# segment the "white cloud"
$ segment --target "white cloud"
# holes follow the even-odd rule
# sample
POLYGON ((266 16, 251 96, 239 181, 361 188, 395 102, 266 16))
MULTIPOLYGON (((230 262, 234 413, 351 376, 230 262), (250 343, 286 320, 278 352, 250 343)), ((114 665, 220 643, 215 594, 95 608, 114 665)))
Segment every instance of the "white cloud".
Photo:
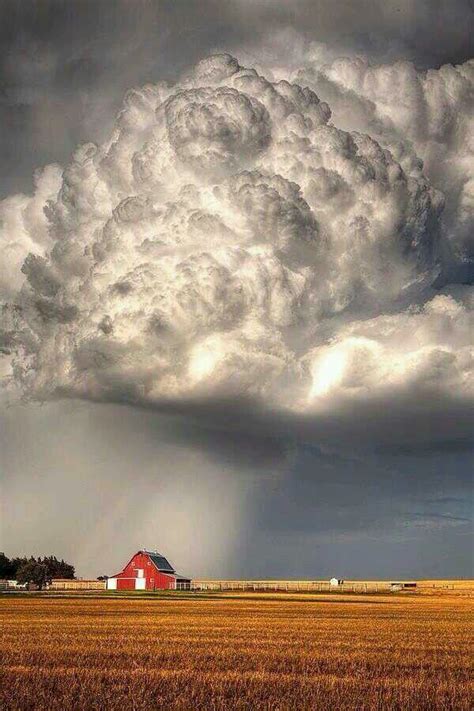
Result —
POLYGON ((467 398, 474 397, 474 351, 472 344, 474 321, 472 310, 472 298, 465 294, 466 303, 451 296, 440 294, 425 304, 423 308, 412 308, 396 315, 383 315, 364 321, 354 321, 340 330, 332 343, 317 348, 310 356, 313 384, 309 399, 309 405, 319 405, 318 400, 335 400, 347 398, 355 400, 386 397, 388 403, 393 394, 400 394, 404 391, 422 397, 424 392, 449 395, 454 394, 467 398))
POLYGON ((445 65, 436 70, 418 71, 410 61, 398 61, 392 64, 373 65, 364 57, 350 57, 336 58, 326 49, 318 45, 315 49, 308 49, 299 69, 293 73, 294 80, 306 83, 330 103, 337 126, 371 133, 384 147, 388 147, 409 174, 420 175, 421 170, 446 196, 446 206, 443 217, 443 229, 457 257, 472 257, 474 253, 474 117, 474 59, 457 66, 445 65))
POLYGON ((49 225, 48 220, 44 212, 44 208, 48 200, 55 199, 61 185, 61 178, 62 172, 58 165, 50 165, 35 174, 35 193, 31 196, 20 194, 12 196, 0 202, 0 251, 3 267, 0 271, 0 298, 9 298, 13 296, 23 281, 21 267, 28 252, 39 255, 45 255, 52 243, 49 232, 49 225))
MULTIPOLYGON (((387 103, 390 121, 379 107, 375 135, 337 127, 343 101, 336 102, 336 117, 310 88, 283 80, 273 83, 224 54, 203 60, 176 85, 157 84, 128 92, 108 142, 80 146, 62 174, 52 166, 44 172, 33 198, 11 197, 0 206, 6 216, 2 239, 9 263, 4 291, 14 304, 7 307, 3 343, 12 360, 13 376, 31 398, 71 397, 208 411, 210 404, 239 398, 251 415, 267 411, 288 418, 315 419, 337 411, 342 401, 360 402, 403 395, 408 388, 428 388, 440 397, 471 394, 472 360, 468 351, 469 305, 465 296, 437 296, 421 308, 405 304, 420 297, 436 276, 446 225, 442 224, 444 197, 427 179, 416 156, 418 123, 410 118, 427 96, 418 97, 411 70, 401 67, 400 110, 395 99, 387 103), (388 125, 412 140, 397 149, 388 125)), ((380 100, 376 83, 394 84, 394 75, 373 76, 365 65, 354 80, 355 65, 336 64, 325 73, 326 84, 357 84, 361 105, 380 100)), ((453 144, 452 107, 448 105, 444 122, 428 117, 430 141, 442 145, 445 162, 453 144)), ((429 95, 437 106, 455 91, 464 97, 461 78, 445 75, 442 81, 432 77, 429 95)))

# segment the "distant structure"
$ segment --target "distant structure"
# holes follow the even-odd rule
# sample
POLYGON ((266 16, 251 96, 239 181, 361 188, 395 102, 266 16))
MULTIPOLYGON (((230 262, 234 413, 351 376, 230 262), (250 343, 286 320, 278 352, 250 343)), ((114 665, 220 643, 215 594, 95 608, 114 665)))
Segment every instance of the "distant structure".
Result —
POLYGON ((190 589, 191 580, 178 574, 165 557, 156 551, 140 550, 134 555, 121 572, 107 579, 107 590, 131 590, 190 589))
POLYGON ((333 577, 334 578, 331 578, 329 582, 331 587, 337 587, 344 584, 344 580, 333 577))
POLYGON ((417 585, 416 581, 395 581, 390 583, 391 590, 394 591, 398 591, 406 589, 412 589, 417 587, 417 585))
POLYGON ((21 584, 15 580, 0 579, 0 590, 18 590, 27 589, 27 583, 21 584))
POLYGON ((48 588, 51 590, 102 590, 106 588, 105 582, 95 579, 59 579, 57 578, 52 580, 48 588))

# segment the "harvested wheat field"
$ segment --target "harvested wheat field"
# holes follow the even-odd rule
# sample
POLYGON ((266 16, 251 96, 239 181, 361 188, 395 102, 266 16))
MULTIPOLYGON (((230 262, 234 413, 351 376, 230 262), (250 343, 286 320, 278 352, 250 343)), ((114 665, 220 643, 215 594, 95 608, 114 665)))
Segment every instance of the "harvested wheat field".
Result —
POLYGON ((89 597, 0 597, 2 678, 0 701, 1 709, 121 709, 177 709, 190 710, 245 709, 334 709, 467 710, 472 708, 471 602, 465 597, 273 595, 177 595, 162 596, 110 597, 97 595, 89 597))

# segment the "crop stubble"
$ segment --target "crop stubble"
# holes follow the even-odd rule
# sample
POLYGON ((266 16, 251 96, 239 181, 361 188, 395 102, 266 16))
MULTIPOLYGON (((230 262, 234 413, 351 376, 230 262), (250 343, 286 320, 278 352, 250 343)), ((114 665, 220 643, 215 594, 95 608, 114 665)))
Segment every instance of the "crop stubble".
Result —
POLYGON ((472 670, 471 601, 457 597, 346 597, 259 595, 180 596, 151 599, 143 597, 1 597, 1 672, 0 709, 17 709, 112 709, 172 709, 217 711, 227 709, 314 709, 368 709, 449 709, 463 711, 472 708, 472 670))

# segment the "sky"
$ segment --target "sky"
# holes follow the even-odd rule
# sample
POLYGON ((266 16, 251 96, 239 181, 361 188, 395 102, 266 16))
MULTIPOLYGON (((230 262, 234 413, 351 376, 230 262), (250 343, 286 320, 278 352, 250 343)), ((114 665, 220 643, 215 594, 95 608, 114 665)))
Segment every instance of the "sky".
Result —
POLYGON ((56 553, 75 564, 79 576, 114 574, 138 548, 160 549, 181 573, 197 577, 274 578, 375 578, 472 577, 472 537, 474 356, 473 351, 474 102, 473 11, 472 1, 326 2, 58 2, 0 3, 0 236, 2 497, 0 547, 8 555, 56 553))

